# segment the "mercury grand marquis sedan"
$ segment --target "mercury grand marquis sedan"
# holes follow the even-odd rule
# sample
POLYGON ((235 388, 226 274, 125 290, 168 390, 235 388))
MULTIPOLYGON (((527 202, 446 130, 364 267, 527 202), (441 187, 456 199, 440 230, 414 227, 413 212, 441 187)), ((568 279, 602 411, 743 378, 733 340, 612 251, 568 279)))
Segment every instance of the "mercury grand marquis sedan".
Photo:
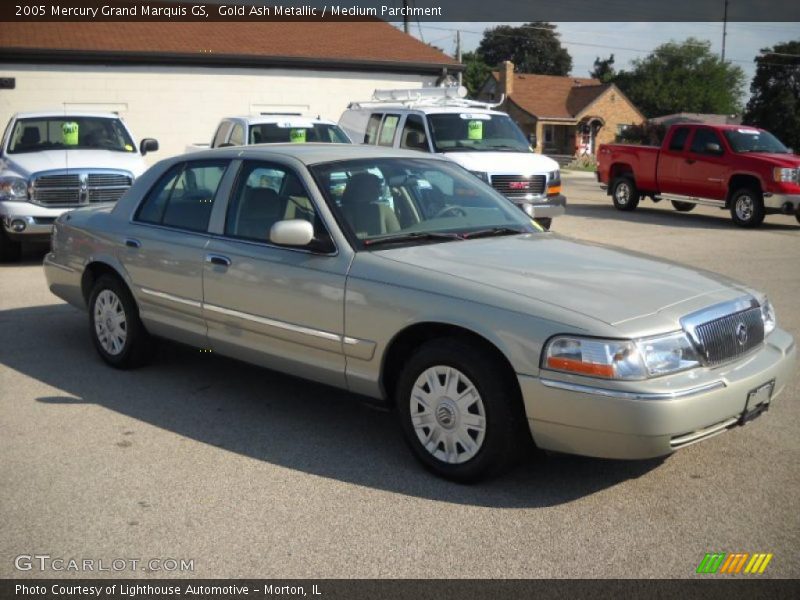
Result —
POLYGON ((794 367, 796 349, 792 337, 777 327, 774 310, 765 295, 717 275, 604 246, 581 243, 539 229, 523 212, 480 180, 450 161, 409 151, 363 146, 292 144, 207 151, 164 160, 145 173, 116 205, 75 210, 58 219, 44 265, 51 292, 88 312, 92 339, 101 357, 113 367, 132 368, 147 359, 152 336, 167 338, 379 399, 394 406, 413 454, 435 473, 457 480, 474 480, 510 463, 533 440, 539 448, 591 456, 630 459, 660 456, 715 435, 761 414, 784 389, 794 367))

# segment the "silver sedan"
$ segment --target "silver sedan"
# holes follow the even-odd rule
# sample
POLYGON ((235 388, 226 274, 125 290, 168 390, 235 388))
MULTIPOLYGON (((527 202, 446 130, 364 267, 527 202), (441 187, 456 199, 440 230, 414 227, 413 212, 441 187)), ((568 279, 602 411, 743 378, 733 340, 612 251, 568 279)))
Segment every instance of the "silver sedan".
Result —
POLYGON ((101 205, 68 213, 57 220, 45 269, 51 292, 88 312, 93 341, 101 358, 114 367, 130 368, 148 361, 154 338, 166 338, 369 396, 394 406, 411 450, 424 465, 442 476, 465 482, 501 469, 533 442, 542 449, 610 458, 645 458, 664 455, 760 416, 782 392, 794 368, 795 342, 778 326, 772 305, 761 293, 717 275, 604 246, 584 244, 542 230, 509 201, 462 168, 446 160, 405 151, 362 146, 289 144, 208 151, 164 160, 145 173, 116 205, 101 205))

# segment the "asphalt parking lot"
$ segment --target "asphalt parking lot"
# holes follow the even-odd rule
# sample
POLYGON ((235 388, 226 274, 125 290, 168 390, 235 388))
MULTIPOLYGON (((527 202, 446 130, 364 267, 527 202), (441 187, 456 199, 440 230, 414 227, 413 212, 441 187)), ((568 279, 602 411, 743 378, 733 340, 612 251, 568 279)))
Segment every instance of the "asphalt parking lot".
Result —
MULTIPOLYGON (((17 571, 13 559, 29 553, 69 559, 193 559, 193 572, 121 571, 118 576, 273 577, 443 577, 447 578, 610 577, 692 577, 705 552, 767 552, 775 554, 763 577, 800 577, 800 376, 760 419, 662 460, 627 462, 560 456, 529 460, 502 478, 470 487, 448 483, 422 471, 406 448, 393 414, 364 406, 344 392, 164 343, 152 366, 126 373, 104 367, 91 345, 86 317, 48 293, 41 267, 42 252, 30 252, 23 263, 0 268, 0 577, 78 576, 92 573, 17 571)), ((776 307, 779 325, 800 339, 800 226, 792 216, 768 216, 760 230, 735 228, 726 212, 704 207, 687 214, 645 200, 634 213, 619 213, 589 175, 564 175, 569 214, 554 221, 555 231, 591 241, 607 243, 726 274, 767 292, 776 307)))

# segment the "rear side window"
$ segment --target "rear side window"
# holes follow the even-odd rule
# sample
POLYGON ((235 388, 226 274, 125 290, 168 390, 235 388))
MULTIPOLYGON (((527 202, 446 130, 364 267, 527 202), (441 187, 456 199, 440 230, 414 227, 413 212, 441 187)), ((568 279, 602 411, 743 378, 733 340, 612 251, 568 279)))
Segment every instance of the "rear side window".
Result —
POLYGON ((722 147, 720 139, 716 132, 710 129, 697 129, 691 144, 691 150, 693 153, 706 154, 710 152, 706 148, 707 144, 716 144, 722 147))
POLYGON ((197 161, 174 166, 162 177, 150 191, 137 212, 135 221, 166 226, 192 231, 203 232, 207 230, 215 195, 228 164, 227 161, 197 161))
POLYGON ((229 143, 233 145, 238 146, 244 145, 244 141, 245 139, 243 126, 237 122, 234 126, 229 139, 229 143))
POLYGON ((378 144, 382 146, 390 147, 392 146, 396 130, 399 122, 400 115, 390 114, 385 117, 380 133, 378 144))
POLYGON ((374 144, 377 142, 378 134, 382 117, 381 113, 376 113, 371 115, 368 121, 364 139, 364 144, 374 144))
POLYGON ((220 146, 224 142, 230 127, 230 123, 226 121, 223 121, 218 128, 211 146, 215 148, 220 146))
POLYGON ((674 151, 682 151, 685 145, 689 132, 688 128, 683 127, 677 129, 672 136, 669 146, 669 150, 674 151))

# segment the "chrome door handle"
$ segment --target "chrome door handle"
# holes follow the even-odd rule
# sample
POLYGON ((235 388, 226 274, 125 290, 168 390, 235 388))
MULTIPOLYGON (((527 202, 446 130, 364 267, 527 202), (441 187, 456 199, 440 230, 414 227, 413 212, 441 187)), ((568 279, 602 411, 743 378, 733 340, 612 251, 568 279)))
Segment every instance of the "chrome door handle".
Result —
POLYGON ((140 248, 141 246, 141 242, 137 239, 132 238, 128 238, 125 240, 125 244, 127 247, 134 248, 140 248))
POLYGON ((214 254, 208 254, 206 257, 206 262, 216 265, 228 267, 232 264, 231 260, 227 257, 222 255, 214 254))

